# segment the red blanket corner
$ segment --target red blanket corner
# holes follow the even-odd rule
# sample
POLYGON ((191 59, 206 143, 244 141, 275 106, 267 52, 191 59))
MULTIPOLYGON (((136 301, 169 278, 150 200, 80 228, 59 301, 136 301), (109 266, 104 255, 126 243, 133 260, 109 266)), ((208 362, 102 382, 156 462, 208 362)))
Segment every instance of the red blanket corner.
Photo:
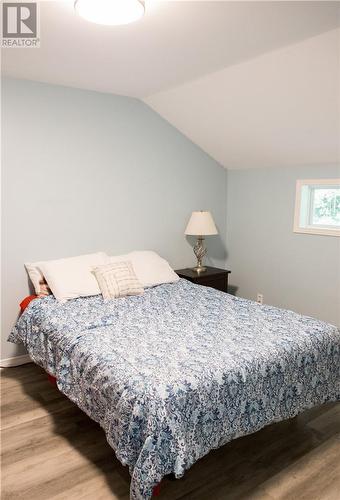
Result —
POLYGON ((30 295, 23 299, 23 300, 20 304, 21 313, 23 313, 31 301, 39 297, 36 295, 30 295))

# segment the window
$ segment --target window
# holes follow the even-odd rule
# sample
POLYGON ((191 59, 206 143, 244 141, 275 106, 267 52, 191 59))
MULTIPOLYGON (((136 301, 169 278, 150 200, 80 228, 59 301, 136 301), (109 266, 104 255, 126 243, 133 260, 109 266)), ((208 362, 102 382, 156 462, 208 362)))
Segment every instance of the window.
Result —
POLYGON ((324 235, 340 236, 340 179, 314 179, 312 180, 298 180, 296 184, 296 195, 294 225, 294 232, 324 235))

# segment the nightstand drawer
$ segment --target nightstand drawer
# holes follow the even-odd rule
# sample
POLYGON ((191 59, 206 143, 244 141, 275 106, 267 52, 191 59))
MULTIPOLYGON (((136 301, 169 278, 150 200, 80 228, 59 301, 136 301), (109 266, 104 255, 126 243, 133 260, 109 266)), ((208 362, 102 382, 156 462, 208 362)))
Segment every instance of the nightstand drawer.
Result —
POLYGON ((198 274, 192 269, 190 268, 175 271, 180 277, 197 284, 210 287, 224 292, 228 292, 228 277, 231 271, 209 267, 207 267, 205 272, 198 274))
POLYGON ((211 287, 222 291, 227 292, 228 284, 228 279, 227 277, 225 278, 220 278, 212 280, 207 279, 199 281, 196 282, 201 285, 211 287))

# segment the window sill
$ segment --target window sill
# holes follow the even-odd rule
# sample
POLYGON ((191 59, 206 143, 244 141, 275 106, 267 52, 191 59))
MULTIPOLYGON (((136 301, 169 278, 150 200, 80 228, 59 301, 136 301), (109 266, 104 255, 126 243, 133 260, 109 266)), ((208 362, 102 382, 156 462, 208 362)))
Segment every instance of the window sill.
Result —
POLYGON ((330 229, 303 227, 294 227, 293 231, 295 232, 293 233, 312 234, 316 235, 335 236, 340 237, 340 229, 330 229))

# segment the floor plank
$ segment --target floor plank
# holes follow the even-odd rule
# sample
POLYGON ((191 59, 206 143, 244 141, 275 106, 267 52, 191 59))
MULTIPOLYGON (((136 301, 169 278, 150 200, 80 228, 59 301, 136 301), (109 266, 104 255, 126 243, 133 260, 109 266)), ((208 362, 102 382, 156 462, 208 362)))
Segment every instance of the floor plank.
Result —
MULTIPOLYGON (((129 500, 129 475, 127 469, 120 464, 109 446, 101 429, 48 382, 44 371, 32 363, 18 367, 1 370, 1 425, 2 477, 1 496, 3 500, 21 499, 30 500, 105 500, 110 499, 129 500)), ((163 480, 160 500, 244 500, 340 500, 340 402, 312 409, 292 420, 270 426, 256 433, 233 441, 222 448, 215 450, 199 461, 180 479, 175 481, 163 480)))

